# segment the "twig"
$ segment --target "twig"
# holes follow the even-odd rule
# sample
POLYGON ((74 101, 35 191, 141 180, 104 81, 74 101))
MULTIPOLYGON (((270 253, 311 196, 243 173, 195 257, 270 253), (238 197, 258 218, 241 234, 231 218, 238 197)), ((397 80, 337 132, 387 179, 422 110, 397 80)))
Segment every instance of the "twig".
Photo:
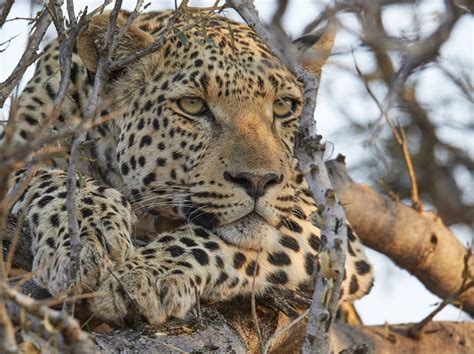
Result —
POLYGON ((438 66, 443 73, 449 78, 451 79, 454 84, 455 84, 465 97, 471 104, 474 104, 474 88, 472 84, 469 79, 468 73, 465 73, 464 78, 463 76, 459 77, 444 65, 438 63, 438 66))
POLYGON ((439 50, 449 37, 455 25, 463 13, 457 5, 455 0, 444 0, 446 11, 444 20, 433 33, 426 38, 420 43, 418 43, 408 48, 406 53, 402 58, 402 65, 395 75, 392 83, 390 87, 388 96, 386 100, 389 103, 399 99, 406 81, 412 72, 418 67, 435 58, 438 54, 439 50))
MULTIPOLYGON (((133 53, 123 58, 117 59, 111 62, 109 66, 110 70, 113 71, 123 67, 141 58, 158 50, 163 44, 165 40, 169 40, 173 38, 178 37, 179 34, 171 34, 172 31, 180 15, 180 11, 186 3, 184 0, 176 10, 173 16, 170 17, 166 26, 159 37, 153 43, 148 46, 133 53)), ((185 26, 181 29, 181 32, 184 32, 195 27, 200 24, 206 20, 205 16, 203 18, 195 22, 189 24, 185 26)), ((205 11, 211 11, 222 10, 228 6, 225 4, 221 6, 213 6, 205 8, 200 8, 200 10, 205 11)))
POLYGON ((112 61, 109 65, 109 70, 113 71, 123 67, 159 49, 168 38, 167 36, 172 30, 177 19, 175 13, 168 21, 167 25, 158 39, 154 41, 151 45, 138 51, 123 58, 112 61))
POLYGON ((7 40, 1 43, 0 42, 0 47, 5 46, 5 48, 0 49, 0 53, 1 53, 7 50, 8 49, 11 42, 12 41, 20 35, 15 35, 13 36, 7 40))
POLYGON ((270 23, 270 27, 277 37, 284 36, 286 35, 282 25, 282 20, 287 10, 288 4, 288 0, 278 0, 278 5, 277 9, 274 14, 270 23))
POLYGON ((6 354, 14 353, 18 353, 19 349, 15 337, 15 331, 13 325, 9 316, 3 303, 0 303, 0 347, 3 353, 8 353, 6 354))
POLYGON ((283 327, 274 332, 267 342, 264 347, 263 354, 267 354, 270 348, 276 340, 278 340, 281 335, 282 335, 292 327, 308 316, 310 310, 308 309, 307 309, 299 316, 291 321, 283 327))
POLYGON ((64 127, 59 129, 58 132, 50 134, 45 136, 40 134, 37 139, 27 143, 17 149, 11 154, 6 154, 5 151, 0 151, 5 154, 0 161, 0 171, 4 171, 6 169, 10 169, 14 166, 18 166, 19 163, 24 161, 31 153, 40 149, 44 146, 55 142, 63 138, 69 137, 76 134, 88 131, 90 129, 114 119, 122 113, 122 111, 117 111, 92 121, 85 121, 78 126, 70 127, 64 127))
POLYGON ((63 0, 51 3, 53 5, 46 5, 46 9, 49 11, 58 34, 59 48, 59 64, 61 73, 61 77, 58 90, 53 101, 53 106, 48 116, 48 120, 43 125, 46 127, 43 129, 50 133, 50 127, 52 123, 56 121, 60 114, 62 104, 67 93, 70 83, 70 77, 72 56, 73 48, 76 42, 79 32, 86 26, 87 22, 86 20, 87 16, 86 12, 82 15, 78 24, 75 14, 73 2, 72 0, 67 0, 67 9, 70 26, 69 31, 66 30, 64 26, 65 19, 61 7, 63 4, 63 0))
MULTIPOLYGON (((430 194, 431 200, 446 224, 464 223, 471 224, 473 206, 466 205, 461 199, 462 192, 456 182, 451 169, 447 171, 445 163, 438 163, 434 151, 441 146, 450 151, 453 156, 453 163, 464 164, 468 170, 473 166, 473 161, 458 149, 454 151, 438 138, 438 134, 430 119, 429 115, 425 107, 418 102, 415 88, 403 81, 399 81, 398 85, 403 84, 399 95, 392 91, 396 70, 391 57, 387 52, 388 48, 379 41, 370 39, 381 34, 386 37, 386 32, 382 19, 382 12, 378 2, 365 2, 371 5, 363 7, 357 14, 363 30, 363 41, 373 52, 377 63, 376 80, 381 79, 389 88, 387 97, 384 101, 384 111, 391 107, 397 99, 401 104, 401 109, 408 114, 410 127, 415 127, 423 131, 423 136, 421 140, 421 149, 416 155, 420 157, 417 162, 418 171, 422 173, 429 170, 429 174, 422 174, 424 192, 430 194), (439 183, 431 183, 434 175, 443 177, 443 188, 439 189, 439 183), (451 191, 445 194, 446 189, 451 191)), ((448 32, 452 31, 455 19, 462 15, 462 8, 458 5, 454 19, 449 19, 450 15, 445 16, 446 20, 441 22, 439 29, 435 30, 428 38, 446 41, 449 37, 448 32), (443 26, 447 22, 451 25, 443 26), (440 32, 444 35, 436 35, 440 32)), ((423 39, 412 43, 408 48, 405 42, 398 50, 403 58, 425 52, 423 39)), ((443 43, 435 44, 431 43, 427 48, 440 47, 443 43)), ((392 184, 398 184, 399 188, 404 188, 403 183, 393 181, 392 184)), ((436 51, 432 52, 432 60, 436 59, 436 51)), ((451 7, 457 7, 451 0, 451 7)), ((374 126, 379 129, 379 123, 374 126)), ((425 64, 429 59, 425 57, 425 64)), ((419 66, 424 63, 419 61, 419 66)), ((412 71, 416 70, 416 66, 412 71)))
POLYGON ((129 14, 125 23, 120 29, 118 34, 115 37, 111 44, 110 50, 113 54, 119 42, 124 36, 140 12, 139 12, 144 0, 137 0, 134 10, 129 14))
POLYGON ((3 26, 5 22, 14 3, 14 0, 6 0, 5 4, 2 7, 2 9, 0 15, 0 28, 3 27, 3 26))
POLYGON ((449 304, 456 300, 461 295, 468 290, 474 287, 474 274, 471 274, 469 268, 469 262, 472 255, 472 250, 468 249, 464 257, 464 261, 463 278, 462 283, 458 291, 442 301, 435 310, 434 310, 420 322, 413 325, 408 329, 409 336, 415 339, 419 339, 421 332, 426 325, 443 309, 449 304))
POLYGON ((365 79, 358 65, 354 55, 352 55, 354 64, 356 71, 362 81, 367 92, 372 99, 376 104, 381 114, 389 126, 395 139, 401 150, 403 155, 410 181, 411 189, 411 196, 412 206, 416 211, 421 212, 423 211, 423 205, 419 197, 417 182, 413 164, 408 147, 406 136, 404 129, 399 124, 398 131, 395 127, 389 113, 382 105, 373 92, 368 83, 365 79))
POLYGON ((3 108, 4 103, 13 89, 21 79, 27 68, 40 56, 37 52, 41 41, 45 33, 51 22, 51 17, 44 7, 35 23, 35 31, 29 36, 26 48, 20 60, 8 78, 4 82, 0 83, 0 108, 3 108))
MULTIPOLYGON (((76 213, 76 189, 77 185, 76 174, 76 165, 80 148, 86 138, 86 132, 81 132, 73 141, 69 158, 66 181, 67 187, 66 206, 68 221, 68 231, 70 235, 71 255, 71 261, 69 271, 69 277, 70 281, 77 281, 79 276, 78 271, 80 259, 81 245, 79 234, 79 228, 76 213)), ((110 49, 112 45, 118 15, 122 4, 122 0, 117 0, 110 16, 108 29, 103 42, 99 50, 100 56, 95 77, 93 89, 88 101, 84 115, 84 122, 90 121, 94 120, 98 97, 103 85, 103 81, 108 70, 107 66, 111 57, 111 53, 110 49)))
POLYGON ((13 302, 25 310, 32 315, 40 319, 46 319, 60 332, 65 345, 80 350, 85 353, 96 353, 96 348, 87 334, 81 330, 79 322, 75 319, 60 312, 49 308, 46 306, 42 305, 32 298, 25 295, 10 287, 4 283, 0 283, 0 294, 5 298, 13 302))

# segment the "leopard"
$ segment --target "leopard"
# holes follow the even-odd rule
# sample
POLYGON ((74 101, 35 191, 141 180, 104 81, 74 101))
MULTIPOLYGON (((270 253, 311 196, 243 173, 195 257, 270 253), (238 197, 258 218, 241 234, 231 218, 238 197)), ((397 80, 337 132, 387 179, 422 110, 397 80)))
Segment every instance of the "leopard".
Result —
MULTIPOLYGON (((65 296, 74 288, 75 294, 93 292, 87 303, 96 318, 122 327, 138 316, 152 325, 162 324, 170 318, 182 318, 200 301, 221 301, 251 294, 263 295, 272 289, 305 290, 314 276, 323 236, 315 221, 318 208, 295 156, 295 140, 300 122, 304 100, 303 83, 277 57, 250 26, 205 10, 194 9, 180 15, 175 11, 144 12, 138 15, 131 24, 126 22, 131 13, 121 10, 116 19, 116 31, 120 36, 110 57, 117 63, 162 39, 162 44, 155 50, 108 73, 99 94, 94 124, 87 131, 76 166, 75 210, 80 244, 76 278, 70 278, 72 243, 67 207, 69 152, 74 138, 64 133, 82 126, 101 56, 101 45, 106 37, 110 19, 110 13, 97 14, 80 34, 72 53, 69 88, 56 119, 50 117, 61 80, 59 41, 47 44, 37 62, 34 74, 15 103, 14 122, 11 134, 1 133, 0 147, 6 151, 32 146, 46 132, 58 136, 53 145, 61 151, 31 168, 18 168, 8 181, 11 191, 26 181, 27 187, 10 210, 14 216, 23 215, 31 236, 32 275, 35 282, 54 296, 65 296)), ((373 271, 357 236, 348 226, 348 246, 340 302, 353 301, 368 293, 373 283, 373 271)), ((319 79, 334 42, 334 35, 325 31, 297 39, 295 43, 301 63, 319 79)))

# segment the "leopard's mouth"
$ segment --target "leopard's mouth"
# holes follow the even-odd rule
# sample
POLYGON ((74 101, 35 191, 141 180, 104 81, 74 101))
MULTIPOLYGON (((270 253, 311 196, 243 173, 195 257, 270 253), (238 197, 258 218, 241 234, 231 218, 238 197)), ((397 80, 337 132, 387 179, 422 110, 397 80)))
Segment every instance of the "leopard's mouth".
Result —
POLYGON ((268 243, 275 239, 272 235, 278 231, 256 212, 253 211, 235 221, 228 224, 213 228, 213 231, 224 241, 229 244, 243 248, 257 250, 268 247, 268 243))

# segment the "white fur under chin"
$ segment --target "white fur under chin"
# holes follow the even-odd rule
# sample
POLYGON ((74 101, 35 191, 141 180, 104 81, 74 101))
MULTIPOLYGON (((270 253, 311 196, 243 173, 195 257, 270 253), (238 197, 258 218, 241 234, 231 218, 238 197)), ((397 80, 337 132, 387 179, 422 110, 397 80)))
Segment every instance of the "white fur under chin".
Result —
POLYGON ((256 213, 252 213, 243 217, 232 223, 215 228, 214 230, 219 237, 228 243, 232 244, 240 248, 256 250, 263 249, 267 250, 271 249, 274 244, 278 242, 280 232, 270 225, 256 213))

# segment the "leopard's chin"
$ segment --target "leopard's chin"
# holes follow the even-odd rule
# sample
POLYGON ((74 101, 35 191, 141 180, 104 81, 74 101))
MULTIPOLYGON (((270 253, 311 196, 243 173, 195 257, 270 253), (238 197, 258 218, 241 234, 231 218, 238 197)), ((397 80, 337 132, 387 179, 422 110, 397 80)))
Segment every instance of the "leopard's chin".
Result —
POLYGON ((272 244, 278 240, 278 231, 266 221, 261 216, 254 212, 252 212, 231 223, 214 228, 213 231, 225 242, 243 249, 249 249, 257 251, 261 249, 270 249, 272 244))

